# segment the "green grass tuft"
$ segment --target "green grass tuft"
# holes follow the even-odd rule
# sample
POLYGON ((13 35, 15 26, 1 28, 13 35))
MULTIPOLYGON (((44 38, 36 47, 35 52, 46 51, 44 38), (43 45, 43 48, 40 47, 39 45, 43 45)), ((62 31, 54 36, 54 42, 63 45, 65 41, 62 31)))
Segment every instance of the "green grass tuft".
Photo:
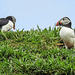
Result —
POLYGON ((16 32, 11 31, 4 34, 7 36, 8 40, 5 40, 4 36, 0 33, 0 74, 3 75, 74 75, 75 73, 75 49, 71 49, 69 50, 64 48, 64 46, 60 46, 60 47, 56 44, 60 44, 61 42, 61 40, 59 36, 59 32, 60 28, 55 28, 51 30, 51 27, 49 27, 49 29, 46 28, 42 30, 37 25, 38 29, 34 30, 34 29, 29 30, 31 31, 27 31, 21 30, 22 31, 17 30, 16 32))

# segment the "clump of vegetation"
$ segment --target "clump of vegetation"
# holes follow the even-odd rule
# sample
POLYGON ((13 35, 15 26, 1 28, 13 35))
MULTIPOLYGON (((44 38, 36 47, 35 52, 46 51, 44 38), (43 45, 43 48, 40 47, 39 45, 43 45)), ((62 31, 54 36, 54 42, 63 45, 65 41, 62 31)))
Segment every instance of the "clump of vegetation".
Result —
POLYGON ((71 49, 69 50, 64 48, 64 46, 59 47, 58 44, 60 45, 61 44, 61 40, 59 36, 59 29, 61 28, 55 28, 51 30, 51 27, 48 28, 50 29, 46 29, 46 28, 42 30, 37 26, 39 28, 35 30, 33 29, 29 30, 31 31, 27 31, 21 30, 22 31, 17 30, 16 32, 11 31, 4 34, 7 36, 8 40, 5 40, 5 39, 0 32, 0 74, 3 75, 74 75, 75 73, 75 49, 71 49))

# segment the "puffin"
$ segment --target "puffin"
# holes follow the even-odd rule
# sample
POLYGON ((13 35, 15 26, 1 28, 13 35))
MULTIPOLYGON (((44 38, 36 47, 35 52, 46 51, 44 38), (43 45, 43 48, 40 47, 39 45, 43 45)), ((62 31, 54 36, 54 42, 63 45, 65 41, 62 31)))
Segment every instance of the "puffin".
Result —
POLYGON ((75 48, 75 32, 72 28, 71 26, 72 24, 71 20, 67 17, 64 17, 60 19, 56 24, 56 26, 62 26, 60 32, 60 34, 59 34, 65 45, 66 49, 75 48))
POLYGON ((5 18, 0 18, 0 29, 2 32, 6 32, 13 28, 14 29, 15 29, 15 25, 16 19, 14 16, 8 16, 5 18))
POLYGON ((3 33, 6 32, 13 28, 14 29, 15 29, 15 25, 16 19, 14 16, 8 16, 5 18, 0 18, 0 28, 1 32, 7 41, 7 38, 5 34, 3 33))

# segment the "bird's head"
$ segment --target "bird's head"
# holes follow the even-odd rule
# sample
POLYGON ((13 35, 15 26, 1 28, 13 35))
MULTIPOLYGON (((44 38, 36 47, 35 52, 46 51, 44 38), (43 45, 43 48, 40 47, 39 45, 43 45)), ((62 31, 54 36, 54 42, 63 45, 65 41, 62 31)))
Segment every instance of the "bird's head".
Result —
POLYGON ((16 19, 14 16, 7 16, 6 19, 11 20, 13 23, 13 29, 15 29, 15 25, 16 19))
POLYGON ((56 24, 56 26, 63 26, 71 28, 71 21, 68 17, 64 17, 60 19, 56 24))

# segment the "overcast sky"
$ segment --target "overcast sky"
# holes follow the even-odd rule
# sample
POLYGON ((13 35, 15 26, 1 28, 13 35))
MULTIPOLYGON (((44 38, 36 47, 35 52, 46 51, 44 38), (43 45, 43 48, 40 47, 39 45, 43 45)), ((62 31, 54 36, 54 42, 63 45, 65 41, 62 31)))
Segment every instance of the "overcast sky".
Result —
POLYGON ((72 23, 72 28, 75 28, 75 0, 0 0, 0 18, 5 17, 11 15, 16 17, 16 29, 18 29, 22 30, 24 28, 25 30, 29 30, 33 28, 36 29, 37 27, 37 23, 41 29, 48 28, 50 26, 54 27, 55 24, 60 18, 65 17, 69 17, 71 19, 72 23))

